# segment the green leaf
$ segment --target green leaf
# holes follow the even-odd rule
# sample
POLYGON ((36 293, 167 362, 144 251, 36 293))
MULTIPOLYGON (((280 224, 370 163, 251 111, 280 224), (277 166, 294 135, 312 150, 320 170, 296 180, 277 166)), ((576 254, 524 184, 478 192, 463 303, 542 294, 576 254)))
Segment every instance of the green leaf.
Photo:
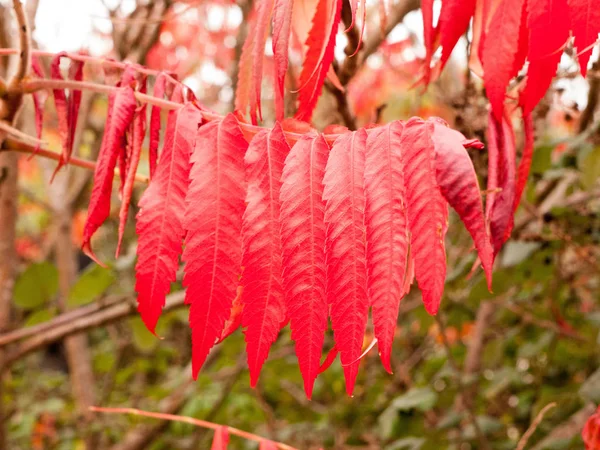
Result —
POLYGON ((407 411, 413 409, 417 409, 424 412, 430 410, 435 404, 437 400, 437 393, 427 386, 423 388, 413 388, 404 394, 394 399, 389 407, 397 411, 407 411))
POLYGON ((600 146, 586 151, 582 151, 580 156, 578 154, 578 169, 582 172, 580 180, 583 186, 588 190, 593 188, 600 175, 600 146))
POLYGON ((136 316, 136 318, 130 320, 130 324, 132 328, 133 336, 133 341, 136 347, 141 351, 146 353, 152 351, 157 345, 159 339, 150 332, 140 318, 136 316))
POLYGON ((21 308, 29 310, 37 308, 45 304, 55 296, 58 290, 58 272, 55 266, 47 262, 35 263, 28 266, 26 270, 19 276, 15 284, 14 291, 14 299, 15 305, 21 308))
POLYGON ((40 323, 45 322, 55 317, 56 313, 55 308, 50 308, 37 311, 30 314, 24 324, 25 327, 36 325, 40 323))
POLYGON ((87 304, 92 302, 105 292, 115 280, 115 276, 110 269, 107 269, 93 263, 86 269, 71 288, 68 299, 68 305, 72 307, 87 304))

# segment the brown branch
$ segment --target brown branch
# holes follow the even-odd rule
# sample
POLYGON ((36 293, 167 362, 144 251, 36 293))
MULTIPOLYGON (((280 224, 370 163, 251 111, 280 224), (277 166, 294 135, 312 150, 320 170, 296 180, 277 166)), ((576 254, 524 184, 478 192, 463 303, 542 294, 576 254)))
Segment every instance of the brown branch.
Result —
MULTIPOLYGON (((48 328, 44 332, 31 336, 21 343, 14 349, 7 353, 4 362, 3 370, 7 369, 11 363, 36 350, 71 335, 114 322, 137 314, 137 306, 133 300, 115 304, 94 312, 88 315, 82 315, 73 320, 67 321, 60 316, 49 321, 48 328)), ((184 292, 177 292, 168 296, 163 311, 166 312, 176 309, 184 305, 184 292)), ((0 340, 5 336, 0 335, 0 340)))
POLYGON ((18 24, 20 48, 19 61, 17 68, 9 87, 15 86, 16 87, 29 73, 31 65, 31 42, 30 29, 28 23, 27 15, 23 7, 21 0, 13 0, 13 6, 18 24))
POLYGON ((553 402, 548 404, 540 411, 524 434, 519 441, 516 450, 524 450, 530 438, 536 430, 542 421, 546 413, 557 405, 555 402, 553 402))
MULTIPOLYGON (((190 417, 171 414, 150 412, 132 408, 114 408, 90 407, 90 411, 112 414, 128 414, 152 418, 189 424, 203 428, 218 430, 222 425, 190 417)), ((252 433, 241 430, 233 427, 227 426, 228 431, 230 435, 235 435, 239 437, 259 443, 267 440, 267 439, 252 433)), ((284 443, 277 442, 273 442, 279 449, 286 450, 298 450, 284 443)))
MULTIPOLYGON (((9 151, 13 151, 21 153, 30 154, 58 161, 61 157, 60 154, 48 149, 41 148, 37 149, 33 146, 11 138, 7 138, 0 149, 0 153, 9 151)), ((68 164, 78 167, 94 171, 96 167, 96 163, 92 161, 72 156, 68 164)), ((148 177, 142 175, 136 174, 135 178, 137 182, 148 183, 149 181, 148 177)), ((115 176, 120 176, 119 170, 115 170, 115 176)))
POLYGON ((592 123, 597 108, 600 101, 600 63, 596 62, 592 65, 592 69, 588 71, 589 88, 587 105, 581 115, 579 126, 579 133, 584 132, 592 123))

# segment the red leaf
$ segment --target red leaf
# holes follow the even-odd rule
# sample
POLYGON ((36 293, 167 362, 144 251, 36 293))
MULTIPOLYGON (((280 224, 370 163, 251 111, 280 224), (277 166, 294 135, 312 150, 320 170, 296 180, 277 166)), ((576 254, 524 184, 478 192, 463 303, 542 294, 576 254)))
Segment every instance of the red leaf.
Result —
MULTIPOLYGON (((156 168, 156 164, 158 160, 158 148, 160 139, 161 121, 161 107, 152 104, 151 110, 149 140, 149 147, 148 151, 149 157, 149 169, 150 179, 153 178, 156 168)), ((153 96, 160 99, 163 99, 165 92, 167 81, 167 76, 162 72, 156 77, 153 89, 153 96)))
POLYGON ((242 314, 244 305, 243 302, 243 287, 238 285, 237 289, 236 296, 233 301, 230 316, 225 323, 223 330, 216 344, 221 342, 230 335, 237 330, 241 324, 242 320, 242 314))
POLYGON ((211 447, 211 450, 227 450, 229 441, 229 432, 227 426, 221 426, 215 430, 213 439, 211 447))
MULTIPOLYGON (((59 131, 63 146, 63 150, 60 159, 52 177, 53 178, 60 169, 70 161, 72 150, 74 137, 77 125, 78 114, 81 101, 81 91, 77 90, 71 90, 68 100, 64 89, 54 89, 53 91, 58 119, 59 125, 59 131)), ((76 81, 81 81, 83 76, 83 62, 79 61, 71 60, 68 75, 68 79, 76 81)), ((60 59, 67 54, 62 52, 53 57, 50 65, 51 77, 57 80, 63 80, 60 68, 60 59)))
MULTIPOLYGON (((132 126, 130 125, 129 136, 131 152, 128 159, 126 173, 123 181, 123 191, 119 216, 118 241, 115 258, 119 256, 130 204, 133 188, 141 154, 142 146, 146 132, 146 104, 142 104, 136 109, 132 126)), ((146 93, 145 80, 139 92, 146 93)))
POLYGON ((272 27, 273 25, 272 38, 272 44, 275 72, 275 99, 276 117, 279 122, 284 119, 284 85, 289 61, 288 56, 289 42, 293 5, 293 0, 275 0, 275 4, 273 10, 272 27))
MULTIPOLYGON (((45 105, 48 95, 47 90, 40 90, 32 93, 35 113, 35 126, 37 139, 40 140, 42 136, 43 124, 43 117, 45 105)), ((31 61, 31 67, 33 72, 37 77, 42 79, 45 78, 43 71, 38 58, 34 54, 31 61)), ((40 145, 39 143, 36 147, 35 152, 39 151, 40 145)))
POLYGON ((339 352, 339 351, 336 345, 334 345, 327 354, 326 357, 324 361, 319 368, 319 374, 324 372, 325 371, 332 365, 336 358, 339 352))
POLYGON ((532 161, 534 146, 534 126, 531 114, 523 116, 523 126, 525 134, 525 141, 523 151, 517 172, 516 190, 514 202, 513 213, 516 212, 521 200, 523 192, 526 186, 532 161))
POLYGON ((139 202, 140 210, 137 216, 136 230, 139 237, 138 241, 135 290, 138 292, 138 309, 144 322, 150 331, 154 331, 171 284, 175 280, 182 243, 185 235, 183 223, 185 207, 185 198, 190 168, 190 154, 193 148, 196 132, 201 121, 201 114, 193 105, 189 104, 179 109, 170 111, 164 143, 155 176, 139 202))
POLYGON ((549 87, 555 74, 562 55, 562 48, 569 37, 569 9, 566 0, 528 0, 527 23, 529 30, 529 46, 528 55, 529 65, 526 85, 520 100, 523 107, 523 113, 526 115, 530 113, 544 95, 549 87))
POLYGON ((334 58, 334 50, 339 22, 342 0, 319 0, 312 23, 312 27, 308 35, 306 43, 307 49, 305 59, 299 79, 300 87, 298 97, 299 105, 295 118, 309 122, 321 92, 322 87, 329 68, 334 58))
POLYGON ((243 217, 242 232, 243 249, 242 264, 244 270, 241 283, 244 288, 244 307, 242 315, 242 325, 245 329, 251 385, 255 387, 262 366, 268 355, 270 349, 286 319, 286 311, 281 276, 282 270, 280 224, 280 199, 281 179, 284 162, 290 150, 280 125, 276 124, 272 130, 261 130, 251 142, 245 157, 246 173, 248 188, 246 199, 246 209, 243 217))
POLYGON ((438 26, 440 41, 442 48, 440 63, 442 69, 449 58, 455 45, 468 28, 469 23, 475 12, 476 0, 444 0, 442 2, 438 26))
POLYGON ((377 338, 381 361, 387 371, 391 373, 390 356, 397 320, 400 301, 406 293, 405 284, 408 278, 409 242, 408 223, 401 149, 402 122, 396 121, 384 127, 377 128, 370 133, 367 142, 365 169, 366 210, 365 215, 367 244, 368 289, 372 312, 375 337, 377 338))
POLYGON ((490 28, 494 34, 491 39, 486 39, 483 43, 483 50, 482 61, 484 69, 484 79, 486 92, 495 115, 499 121, 503 115, 506 89, 511 79, 516 75, 514 68, 517 63, 519 51, 523 44, 519 39, 522 20, 525 20, 525 12, 526 0, 505 0, 500 2, 491 19, 490 28))
POLYGON ((325 206, 322 200, 323 188, 322 182, 325 170, 329 148, 322 136, 304 135, 292 148, 286 159, 282 176, 282 184, 280 193, 281 205, 281 226, 283 265, 286 269, 283 273, 286 303, 291 323, 292 338, 296 344, 296 351, 307 397, 311 398, 314 381, 319 371, 321 353, 327 324, 328 309, 325 286, 326 273, 325 258, 325 233, 324 214, 325 206))
POLYGON ((496 255, 510 235, 513 225, 513 211, 515 200, 515 138, 510 118, 504 116, 500 124, 490 112, 488 128, 488 183, 487 187, 488 193, 486 204, 486 218, 489 223, 492 244, 494 249, 496 255), (500 189, 499 193, 493 192, 500 189))
POLYGON ((568 4, 570 11, 571 27, 575 39, 574 45, 578 52, 581 73, 584 78, 586 77, 588 62, 593 50, 591 47, 598 39, 600 31, 600 8, 596 0, 568 0, 568 4))
POLYGON ((422 293, 425 307, 430 314, 436 314, 442 297, 446 272, 446 260, 444 242, 445 233, 447 228, 447 203, 443 197, 437 184, 434 149, 432 139, 432 130, 433 126, 418 119, 411 119, 406 123, 402 137, 402 146, 409 228, 411 235, 411 252, 415 262, 415 275, 422 293))
POLYGON ((248 147, 234 115, 229 114, 223 120, 211 122, 199 129, 191 161, 190 183, 186 198, 184 228, 187 234, 182 258, 185 263, 183 284, 186 288, 186 303, 191 305, 189 318, 192 331, 192 374, 196 378, 210 350, 221 335, 226 321, 229 317, 240 274, 241 252, 241 227, 244 208, 244 166, 242 156, 248 147))
POLYGON ((431 69, 431 65, 434 49, 434 43, 436 39, 438 29, 433 27, 433 8, 434 0, 421 0, 421 8, 423 20, 424 32, 424 42, 426 54, 424 62, 424 68, 425 72, 424 79, 425 84, 429 84, 431 69))
POLYGON ((263 0, 257 3, 257 19, 255 25, 254 45, 253 49, 252 80, 253 89, 250 94, 250 114, 253 124, 257 124, 257 114, 262 122, 261 101, 261 91, 263 71, 263 64, 265 44, 269 30, 269 24, 271 17, 273 6, 273 0, 263 0))
POLYGON ((358 361, 361 354, 368 313, 366 256, 365 229, 365 155, 367 134, 365 130, 361 130, 343 135, 337 138, 331 150, 323 181, 324 186, 323 197, 325 205, 327 283, 327 295, 335 341, 340 354, 346 380, 346 389, 348 396, 352 394, 359 367, 358 361))
POLYGON ((483 209, 478 178, 470 158, 464 146, 465 137, 460 133, 436 121, 430 121, 433 125, 433 132, 432 136, 435 149, 435 161, 437 182, 443 195, 448 202, 457 212, 473 239, 485 272, 489 289, 491 289, 494 254, 490 239, 487 230, 483 209))
POLYGON ((136 102, 133 89, 126 87, 109 94, 109 109, 103 138, 96 164, 94 175, 94 183, 88 209, 88 216, 84 227, 82 249, 88 256, 101 265, 91 249, 91 239, 93 235, 106 219, 110 212, 110 201, 115 168, 118 155, 125 144, 125 133, 134 117, 136 102))
POLYGON ((582 437, 584 444, 586 450, 598 450, 600 447, 600 407, 598 407, 596 411, 589 417, 584 426, 582 432, 582 437))

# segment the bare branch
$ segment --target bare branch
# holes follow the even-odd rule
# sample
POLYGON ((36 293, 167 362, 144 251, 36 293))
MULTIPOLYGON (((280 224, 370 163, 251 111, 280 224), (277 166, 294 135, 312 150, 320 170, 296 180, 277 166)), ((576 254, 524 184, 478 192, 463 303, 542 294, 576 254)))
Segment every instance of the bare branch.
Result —
POLYGON ((13 0, 13 5, 18 25, 20 46, 19 62, 17 69, 9 86, 17 86, 29 73, 31 65, 31 39, 27 16, 21 0, 13 0))
POLYGON ((516 450, 524 450, 527 443, 530 438, 536 430, 539 425, 542 421, 546 413, 557 405, 555 402, 552 402, 547 405, 540 411, 522 437, 519 441, 516 450))

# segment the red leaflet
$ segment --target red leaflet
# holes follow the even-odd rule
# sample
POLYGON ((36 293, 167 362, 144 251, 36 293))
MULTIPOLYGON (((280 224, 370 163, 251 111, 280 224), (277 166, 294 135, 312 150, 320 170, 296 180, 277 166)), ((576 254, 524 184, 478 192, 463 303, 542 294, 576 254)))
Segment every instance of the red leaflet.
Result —
MULTIPOLYGON (((355 25, 358 12, 359 5, 361 5, 363 14, 362 20, 362 24, 358 42, 357 47, 355 51, 352 56, 354 56, 360 49, 363 38, 366 22, 366 0, 358 1, 360 0, 350 0, 350 4, 352 15, 352 21, 349 27, 344 31, 348 31, 355 25)), ((382 16, 382 23, 385 22, 385 18, 382 16)), ((383 8, 383 9, 385 13, 385 8, 383 8)), ((384 27, 381 29, 385 29, 385 25, 384 27)))
POLYGON ((241 324, 242 320, 242 314, 244 306, 243 301, 243 286, 238 286, 236 296, 233 301, 231 309, 230 316, 225 323, 221 335, 215 344, 222 342, 226 338, 238 329, 241 324))
MULTIPOLYGON (((40 140, 42 136, 43 124, 43 117, 45 104, 48 97, 48 94, 46 90, 40 90, 32 93, 35 113, 35 126, 37 139, 40 140)), ((31 67, 34 74, 41 79, 45 78, 44 74, 39 62, 37 56, 33 55, 31 61, 31 67)), ((40 144, 38 144, 35 151, 37 152, 40 148, 40 144)))
POLYGON ((334 57, 334 50, 340 15, 342 0, 319 0, 306 43, 307 50, 299 81, 300 88, 298 96, 299 104, 295 118, 309 122, 321 92, 324 80, 334 57))
POLYGON ((227 450, 229 441, 229 432, 227 426, 221 426, 215 430, 213 439, 211 447, 211 450, 227 450))
POLYGON ((110 212, 110 199, 112 191, 112 186, 117 158, 125 143, 125 134, 134 116, 136 105, 136 101, 133 90, 129 87, 124 87, 109 95, 109 109, 103 138, 94 173, 94 183, 88 209, 88 216, 84 228, 82 250, 97 263, 101 264, 95 256, 91 248, 90 242, 93 235, 106 219, 110 212))
POLYGON ((307 397, 311 398, 314 381, 319 371, 324 334, 327 328, 328 309, 325 286, 326 272, 324 247, 325 243, 324 204, 322 200, 323 188, 322 182, 326 166, 329 148, 322 136, 304 135, 292 148, 286 159, 283 171, 280 195, 281 203, 281 213, 280 217, 283 259, 283 274, 286 304, 291 322, 292 339, 296 342, 296 351, 307 397))
POLYGON ((198 131, 191 161, 190 182, 186 197, 184 228, 187 234, 182 258, 185 263, 183 284, 186 288, 186 303, 191 305, 189 318, 192 331, 192 369, 195 379, 210 350, 221 335, 225 322, 229 318, 240 274, 241 252, 241 224, 245 207, 244 164, 241 156, 246 150, 248 145, 233 113, 221 120, 208 123, 198 131))
POLYGON ((515 65, 520 46, 519 33, 523 16, 522 12, 526 2, 522 0, 505 0, 500 2, 490 22, 490 28, 494 33, 493 37, 484 41, 482 59, 486 92, 496 118, 500 120, 503 115, 506 89, 511 79, 515 75, 513 69, 515 65))
POLYGON ((569 9, 566 0, 528 0, 527 23, 529 30, 529 47, 528 54, 529 66, 527 74, 527 83, 520 99, 525 115, 529 114, 544 95, 551 83, 562 55, 562 48, 569 37, 569 9))
POLYGON ((531 114, 523 116, 523 124, 525 135, 525 140, 522 157, 519 163, 517 174, 516 191, 514 200, 513 213, 515 213, 520 203, 523 192, 526 186, 532 161, 534 146, 534 126, 531 114))
MULTIPOLYGON (((121 205, 119 215, 118 243, 115 257, 119 256, 122 240, 129 211, 130 202, 138 166, 141 154, 142 145, 146 134, 146 104, 142 104, 136 109, 132 125, 129 131, 129 139, 128 146, 132 149, 128 156, 126 172, 125 176, 122 180, 123 185, 121 205)), ((139 92, 146 93, 145 78, 139 92)))
POLYGON ((436 40, 437 28, 433 28, 433 8, 434 0, 421 0, 421 7, 423 19, 424 33, 424 41, 426 53, 424 64, 425 73, 424 78, 425 85, 429 83, 431 69, 430 68, 433 55, 434 44, 435 38, 436 40))
POLYGON ((494 249, 494 254, 497 254, 506 240, 510 235, 513 225, 513 212, 515 201, 515 138, 510 118, 504 116, 502 122, 498 122, 494 115, 490 113, 488 128, 488 194, 486 204, 486 218, 489 224, 492 244, 494 249), (493 192, 500 189, 499 193, 493 192))
POLYGON ((275 97, 276 119, 280 122, 284 117, 284 85, 289 61, 288 56, 289 41, 291 26, 291 22, 293 7, 293 0, 275 0, 273 11, 272 25, 273 29, 272 34, 272 44, 275 73, 275 97))
POLYGON ((282 271, 280 224, 280 198, 281 178, 285 159, 290 150, 280 125, 276 124, 272 130, 263 130, 254 137, 245 155, 246 175, 248 186, 246 198, 246 209, 243 217, 242 230, 243 253, 242 258, 243 274, 241 283, 244 289, 242 324, 245 330, 251 385, 255 387, 262 366, 286 318, 286 313, 281 275, 282 271))
POLYGON ((367 133, 363 129, 339 136, 332 147, 327 164, 323 181, 324 186, 323 197, 325 205, 327 283, 327 299, 330 306, 330 313, 335 342, 340 354, 346 380, 346 389, 348 396, 352 394, 359 367, 359 363, 368 314, 366 255, 365 238, 365 157, 367 133))
POLYGON ((447 203, 440 191, 436 178, 435 156, 432 139, 433 125, 414 118, 406 122, 402 138, 402 158, 404 169, 409 228, 411 235, 411 251, 415 264, 414 268, 417 281, 422 292, 423 300, 426 310, 431 314, 437 313, 443 292, 446 270, 446 261, 444 241, 447 224, 447 203))
POLYGON ((324 361, 319 368, 319 374, 324 372, 325 371, 332 365, 336 358, 339 352, 339 351, 336 345, 334 345, 327 354, 326 357, 324 361))
POLYGON ((387 371, 391 373, 390 356, 397 320, 400 301, 406 292, 405 286, 408 276, 407 270, 409 255, 409 240, 407 210, 401 150, 402 122, 398 121, 374 130, 368 136, 365 166, 365 182, 366 204, 365 216, 367 243, 368 290, 372 313, 375 337, 377 338, 381 361, 387 371))
POLYGON ((183 220, 185 208, 185 199, 190 168, 189 160, 198 126, 201 122, 201 114, 193 105, 189 104, 177 110, 170 111, 169 115, 164 144, 154 178, 144 193, 139 203, 140 210, 137 216, 136 230, 139 237, 138 241, 135 289, 138 293, 138 309, 144 322, 150 331, 154 331, 171 284, 176 278, 179 257, 184 236, 183 220))
POLYGON ((477 175, 468 154, 463 145, 465 139, 462 134, 434 120, 429 120, 433 127, 432 137, 435 150, 435 162, 437 182, 443 195, 448 202, 456 211, 472 236, 485 272, 489 288, 491 289, 494 254, 486 226, 477 175))
POLYGON ((584 444, 586 450, 598 450, 600 447, 600 406, 587 420, 583 428, 582 433, 582 437, 584 444))
POLYGON ((580 70, 583 77, 586 77, 588 62, 593 50, 592 45, 598 40, 598 36, 600 32, 600 8, 596 0, 568 0, 568 5, 570 9, 571 28, 575 39, 574 45, 578 52, 578 57, 580 65, 580 70))
POLYGON ((475 12, 476 0, 444 0, 442 3, 438 26, 442 51, 440 62, 442 69, 449 58, 453 49, 461 36, 469 26, 469 23, 475 12))
POLYGON ((261 90, 263 71, 263 66, 264 52, 266 40, 269 30, 269 26, 274 0, 263 0, 257 3, 257 19, 255 25, 254 45, 252 59, 252 86, 250 94, 250 114, 253 125, 257 123, 257 114, 262 122, 261 101, 261 90))
MULTIPOLYGON (((160 138, 161 120, 161 108, 154 105, 151 108, 150 126, 149 137, 149 147, 148 151, 150 180, 153 178, 156 168, 156 164, 158 160, 158 149, 160 138)), ((165 93, 167 78, 165 74, 161 72, 156 78, 153 89, 153 96, 160 99, 163 99, 165 93)))

